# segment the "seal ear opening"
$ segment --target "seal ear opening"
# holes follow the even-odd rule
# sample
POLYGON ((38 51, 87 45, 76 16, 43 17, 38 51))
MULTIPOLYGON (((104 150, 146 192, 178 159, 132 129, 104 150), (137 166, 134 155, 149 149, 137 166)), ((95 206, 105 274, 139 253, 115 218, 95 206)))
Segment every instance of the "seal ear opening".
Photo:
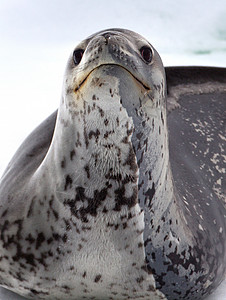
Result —
POLYGON ((78 65, 80 62, 83 56, 84 52, 84 50, 82 49, 76 49, 75 51, 74 49, 73 56, 73 60, 75 65, 78 65))

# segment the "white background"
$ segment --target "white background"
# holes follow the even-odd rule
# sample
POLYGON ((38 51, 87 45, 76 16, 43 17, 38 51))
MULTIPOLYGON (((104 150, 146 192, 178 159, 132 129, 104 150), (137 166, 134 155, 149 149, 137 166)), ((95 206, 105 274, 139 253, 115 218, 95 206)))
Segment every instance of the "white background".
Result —
MULTIPOLYGON (((89 1, 85 0, 48 0, 0 0, 0 141, 0 176, 16 150, 25 137, 45 118, 57 108, 60 100, 62 78, 68 55, 80 40, 99 30, 115 27, 125 28, 136 31, 148 39, 159 52, 165 65, 205 65, 226 67, 226 0, 151 0, 147 1, 137 0, 114 0, 110 1, 102 0, 89 1)), ((207 300, 226 300, 226 280, 216 292, 207 300)), ((13 300, 13 296, 2 295, 0 290, 0 300, 13 300)))

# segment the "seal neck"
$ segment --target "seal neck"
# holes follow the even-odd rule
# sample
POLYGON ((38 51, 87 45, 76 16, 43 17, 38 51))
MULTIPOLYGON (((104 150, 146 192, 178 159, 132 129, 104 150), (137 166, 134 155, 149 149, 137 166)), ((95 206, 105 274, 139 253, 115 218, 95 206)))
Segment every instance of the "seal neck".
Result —
MULTIPOLYGON (((58 200, 64 201, 65 196, 69 199, 74 197, 78 187, 86 190, 86 198, 93 199, 95 191, 100 191, 111 185, 114 191, 126 185, 128 195, 136 195, 136 203, 137 197, 138 169, 131 139, 133 131, 133 123, 132 118, 128 116, 126 109, 122 106, 121 99, 118 93, 118 79, 111 76, 104 76, 104 82, 99 78, 98 85, 94 86, 92 79, 87 78, 89 85, 93 86, 92 90, 80 88, 77 92, 75 100, 75 95, 63 97, 62 101, 58 114, 55 132, 52 143, 45 159, 45 163, 40 166, 37 176, 42 177, 42 173, 48 172, 55 175, 50 177, 49 189, 55 190, 58 200)), ((115 196, 109 192, 109 199, 111 199, 113 207, 115 196)))
POLYGON ((163 105, 157 108, 152 108, 147 115, 147 117, 143 116, 143 121, 136 125, 132 140, 137 159, 139 170, 139 192, 138 194, 140 206, 144 209, 146 216, 146 221, 150 222, 153 217, 158 222, 171 204, 172 204, 174 195, 173 188, 173 184, 169 159, 168 132, 166 118, 166 109, 163 105))

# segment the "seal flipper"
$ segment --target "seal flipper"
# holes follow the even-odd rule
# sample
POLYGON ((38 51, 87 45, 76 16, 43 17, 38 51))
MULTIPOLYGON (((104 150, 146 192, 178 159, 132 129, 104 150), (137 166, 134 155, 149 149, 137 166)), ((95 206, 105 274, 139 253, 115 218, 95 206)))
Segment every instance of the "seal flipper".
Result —
POLYGON ((180 207, 189 223, 188 225, 194 234, 202 251, 209 269, 209 286, 206 286, 207 293, 214 289, 221 281, 226 271, 226 223, 225 219, 226 211, 226 202, 224 192, 225 189, 224 170, 225 119, 223 115, 226 104, 226 69, 222 68, 210 68, 188 67, 179 68, 166 68, 169 100, 170 103, 168 111, 169 147, 170 161, 175 187, 179 195, 178 200, 180 207))
POLYGON ((167 108, 168 112, 169 112, 178 107, 180 107, 179 100, 181 96, 186 95, 193 95, 206 94, 218 92, 226 92, 226 68, 208 67, 192 67, 188 66, 186 67, 165 67, 167 86, 167 108))
POLYGON ((24 141, 14 155, 7 167, 1 179, 1 190, 7 191, 7 187, 12 186, 12 182, 14 182, 18 179, 21 180, 21 177, 27 177, 35 171, 41 163, 45 156, 50 146, 55 126, 57 111, 55 111, 35 129, 33 131, 24 141), (26 174, 26 176, 23 175, 26 174))

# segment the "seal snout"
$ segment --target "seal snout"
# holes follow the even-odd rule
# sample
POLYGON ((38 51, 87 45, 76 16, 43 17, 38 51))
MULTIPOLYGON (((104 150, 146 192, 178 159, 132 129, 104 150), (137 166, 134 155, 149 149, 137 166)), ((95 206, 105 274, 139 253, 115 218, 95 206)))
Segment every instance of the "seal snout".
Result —
POLYGON ((111 33, 109 32, 105 33, 104 32, 103 36, 105 39, 105 45, 109 45, 108 44, 111 38, 111 33))
MULTIPOLYGON (((146 74, 143 74, 143 68, 144 62, 141 55, 140 50, 126 35, 120 32, 108 30, 108 31, 101 32, 95 36, 91 37, 83 51, 82 59, 80 64, 78 67, 78 74, 76 74, 76 87, 73 89, 76 93, 84 83, 88 77, 93 71, 101 66, 111 65, 115 65, 123 68, 129 72, 145 89, 149 91, 150 89, 146 79, 146 74)), ((73 52, 77 55, 75 57, 79 56, 79 60, 81 56, 81 49, 77 49, 73 52)), ((77 58, 76 61, 77 64, 77 58)))

